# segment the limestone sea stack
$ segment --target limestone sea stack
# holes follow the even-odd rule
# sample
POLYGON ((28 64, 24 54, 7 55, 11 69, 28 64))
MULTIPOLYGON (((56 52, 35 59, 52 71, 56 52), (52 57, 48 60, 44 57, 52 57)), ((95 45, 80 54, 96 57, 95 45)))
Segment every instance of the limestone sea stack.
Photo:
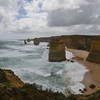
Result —
POLYGON ((67 60, 66 59, 65 54, 66 56, 65 51, 65 46, 63 42, 58 38, 52 38, 50 42, 49 43, 49 58, 48 58, 50 62, 59 62, 67 60))
POLYGON ((34 45, 39 45, 40 42, 39 41, 36 37, 34 40, 34 45))

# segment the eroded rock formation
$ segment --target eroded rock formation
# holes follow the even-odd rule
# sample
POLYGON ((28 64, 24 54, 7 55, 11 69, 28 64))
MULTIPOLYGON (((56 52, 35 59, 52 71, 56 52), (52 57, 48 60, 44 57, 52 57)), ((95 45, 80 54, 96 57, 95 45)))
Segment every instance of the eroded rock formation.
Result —
POLYGON ((52 62, 58 62, 66 60, 65 53, 65 46, 63 42, 57 38, 54 38, 53 40, 52 38, 49 44, 49 61, 52 62))
POLYGON ((24 83, 10 70, 4 70, 0 69, 0 84, 2 85, 3 84, 4 85, 17 87, 21 87, 25 84, 24 83))
POLYGON ((100 36, 96 37, 91 40, 91 46, 89 55, 87 59, 87 60, 92 62, 99 63, 100 65, 100 36))
POLYGON ((89 61, 95 62, 96 63, 100 63, 100 35, 97 36, 93 35, 95 36, 81 35, 67 35, 63 36, 59 36, 49 37, 45 37, 30 39, 35 42, 33 43, 36 45, 37 45, 41 42, 48 42, 50 43, 49 56, 49 61, 64 61, 65 59, 64 53, 65 55, 64 49, 64 45, 69 48, 81 50, 85 50, 90 52, 90 53, 87 59, 89 61), (60 43, 61 42, 63 43, 60 43))

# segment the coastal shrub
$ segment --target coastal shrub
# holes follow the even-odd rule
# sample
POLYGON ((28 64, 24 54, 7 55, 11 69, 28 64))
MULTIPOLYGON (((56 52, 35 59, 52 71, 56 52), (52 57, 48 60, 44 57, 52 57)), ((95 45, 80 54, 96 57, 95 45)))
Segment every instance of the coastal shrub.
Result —
POLYGON ((67 97, 67 100, 76 100, 76 99, 75 95, 71 95, 67 97))
POLYGON ((0 68, 0 83, 3 83, 7 81, 5 75, 5 74, 0 68))
POLYGON ((38 93, 39 91, 36 84, 27 84, 29 83, 26 84, 22 87, 19 89, 23 92, 22 93, 30 94, 31 93, 38 93))
POLYGON ((24 100, 67 100, 65 96, 61 93, 57 92, 54 92, 48 89, 44 90, 42 90, 42 87, 38 85, 34 84, 26 84, 21 88, 20 89, 20 90, 24 98, 24 100), (29 99, 26 99, 27 98, 29 99))
POLYGON ((38 85, 34 84, 26 84, 21 88, 12 87, 8 86, 4 86, 0 87, 0 100, 100 100, 100 91, 99 89, 96 93, 89 95, 85 96, 81 95, 76 95, 76 96, 72 94, 68 97, 65 97, 62 93, 56 92, 51 92, 53 91, 46 89, 48 90, 43 90, 39 89, 39 86, 38 85), (38 86, 38 88, 36 87, 38 86))

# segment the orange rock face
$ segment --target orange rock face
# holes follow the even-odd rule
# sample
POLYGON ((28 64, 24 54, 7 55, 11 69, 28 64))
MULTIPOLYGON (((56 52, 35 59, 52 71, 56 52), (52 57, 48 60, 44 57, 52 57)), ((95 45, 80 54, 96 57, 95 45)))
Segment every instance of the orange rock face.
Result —
POLYGON ((14 72, 13 72, 10 70, 4 70, 0 69, 0 84, 7 85, 8 86, 21 87, 24 85, 24 82, 23 82, 18 78, 19 77, 15 75, 14 72))
POLYGON ((65 53, 65 46, 62 41, 61 41, 58 39, 53 39, 50 41, 49 48, 50 46, 49 51, 49 61, 52 62, 56 62, 65 61, 66 60, 65 53))
POLYGON ((89 61, 97 63, 100 63, 100 34, 99 36, 95 36, 94 34, 94 36, 82 35, 64 35, 66 36, 61 36, 49 37, 35 38, 34 40, 34 44, 38 45, 40 41, 41 42, 47 42, 51 43, 48 45, 50 45, 49 52, 49 61, 55 61, 53 62, 58 61, 64 61, 65 59, 65 46, 67 46, 69 48, 81 50, 85 50, 90 52, 90 53, 87 59, 89 61))
POLYGON ((90 53, 87 59, 89 61, 97 63, 100 63, 100 36, 96 37, 91 40, 91 44, 90 53))

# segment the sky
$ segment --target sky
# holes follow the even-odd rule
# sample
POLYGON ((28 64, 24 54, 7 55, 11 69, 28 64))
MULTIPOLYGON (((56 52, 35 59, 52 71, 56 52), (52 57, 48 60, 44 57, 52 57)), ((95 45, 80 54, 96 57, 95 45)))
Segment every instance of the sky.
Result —
POLYGON ((56 32, 68 34, 91 34, 100 34, 100 0, 0 0, 0 33, 5 32, 9 32, 22 33, 27 32, 27 33, 36 31, 49 32, 56 32))

